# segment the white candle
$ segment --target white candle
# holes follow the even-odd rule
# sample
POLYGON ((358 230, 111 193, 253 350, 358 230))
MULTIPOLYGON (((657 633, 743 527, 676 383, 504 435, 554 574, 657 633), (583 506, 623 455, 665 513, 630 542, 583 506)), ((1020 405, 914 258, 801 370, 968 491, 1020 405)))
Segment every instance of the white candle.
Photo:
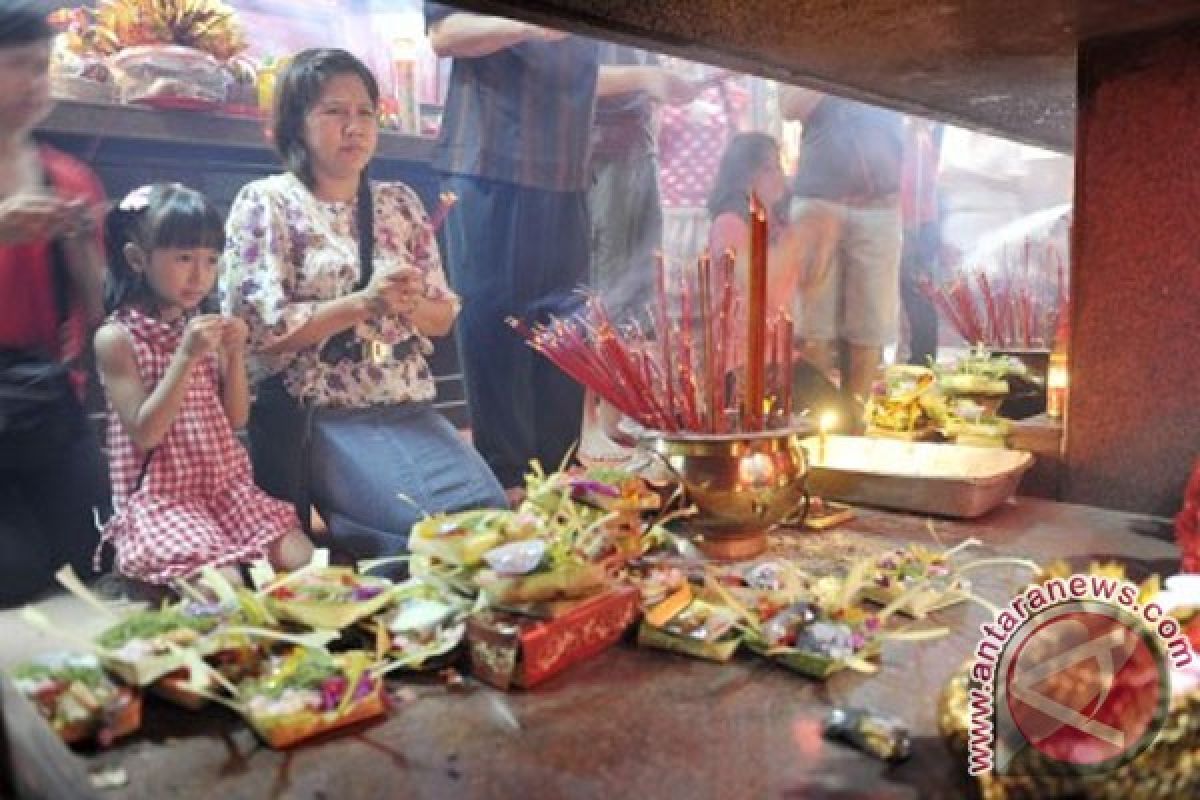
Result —
POLYGON ((837 422, 837 414, 832 411, 826 411, 820 415, 818 423, 818 463, 823 463, 826 461, 827 449, 827 440, 829 432, 837 422))

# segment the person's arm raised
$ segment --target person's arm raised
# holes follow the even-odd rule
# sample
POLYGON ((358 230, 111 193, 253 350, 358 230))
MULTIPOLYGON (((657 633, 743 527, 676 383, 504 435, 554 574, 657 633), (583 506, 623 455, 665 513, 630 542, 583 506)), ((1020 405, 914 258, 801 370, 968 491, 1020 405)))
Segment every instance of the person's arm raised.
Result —
POLYGON ((429 30, 432 48, 439 57, 460 58, 472 58, 486 56, 528 41, 557 41, 567 37, 568 33, 505 18, 467 13, 454 13, 431 24, 429 30))

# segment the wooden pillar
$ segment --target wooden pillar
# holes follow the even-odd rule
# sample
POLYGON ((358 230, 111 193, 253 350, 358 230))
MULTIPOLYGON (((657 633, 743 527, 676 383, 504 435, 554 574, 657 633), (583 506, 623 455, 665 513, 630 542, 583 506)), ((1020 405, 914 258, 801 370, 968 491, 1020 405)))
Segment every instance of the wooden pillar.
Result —
POLYGON ((1090 41, 1081 47, 1072 290, 1073 300, 1067 428, 1067 480, 1063 500, 1168 516, 1178 511, 1185 479, 1200 451, 1200 26, 1090 41))

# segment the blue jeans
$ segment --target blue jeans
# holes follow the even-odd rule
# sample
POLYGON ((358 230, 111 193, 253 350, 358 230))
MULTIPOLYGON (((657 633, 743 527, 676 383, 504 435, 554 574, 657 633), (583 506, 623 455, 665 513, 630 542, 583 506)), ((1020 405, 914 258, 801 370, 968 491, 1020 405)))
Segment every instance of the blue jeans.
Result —
POLYGON ((359 559, 398 554, 406 550, 409 528, 426 514, 484 507, 507 508, 505 493, 483 460, 437 410, 427 403, 359 409, 321 409, 313 424, 310 460, 312 502, 325 521, 337 545, 359 559))
POLYGON ((444 188, 457 194, 458 203, 445 224, 447 265, 451 283, 463 302, 457 336, 475 445, 505 487, 521 486, 530 459, 537 458, 548 471, 557 468, 580 434, 583 388, 531 348, 505 324, 506 318, 513 315, 531 322, 569 313, 581 303, 575 289, 587 281, 589 262, 589 221, 585 194, 525 188, 501 182, 454 175, 446 177, 444 188))
POLYGON ((260 384, 249 427, 256 482, 267 492, 298 504, 305 495, 324 519, 336 546, 358 559, 395 555, 405 551, 410 527, 424 514, 480 507, 507 507, 505 494, 485 463, 441 414, 428 403, 348 409, 317 409, 312 419, 308 453, 304 452, 306 409, 290 397, 277 379, 260 384))

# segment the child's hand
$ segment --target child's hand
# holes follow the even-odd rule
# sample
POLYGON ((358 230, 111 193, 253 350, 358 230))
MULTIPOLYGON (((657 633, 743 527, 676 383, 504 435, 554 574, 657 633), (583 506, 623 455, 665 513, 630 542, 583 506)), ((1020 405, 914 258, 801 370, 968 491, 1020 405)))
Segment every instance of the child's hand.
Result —
POLYGON ((208 314, 195 317, 189 321, 185 330, 180 350, 189 358, 196 358, 215 351, 221 346, 227 319, 218 314, 208 314))
POLYGON ((225 355, 233 355, 244 354, 249 333, 247 324, 240 317, 223 317, 224 323, 221 339, 221 349, 225 355))

